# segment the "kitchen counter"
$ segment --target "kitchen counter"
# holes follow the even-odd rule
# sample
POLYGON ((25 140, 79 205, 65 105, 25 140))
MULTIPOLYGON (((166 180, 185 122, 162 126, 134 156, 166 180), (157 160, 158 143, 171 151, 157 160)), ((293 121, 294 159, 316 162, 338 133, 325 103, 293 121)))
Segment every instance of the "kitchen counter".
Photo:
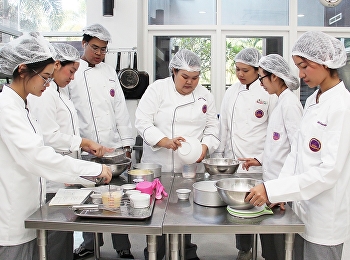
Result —
MULTIPOLYGON (((274 209, 274 215, 265 215, 258 217, 245 219, 232 216, 227 212, 226 207, 207 207, 198 205, 193 202, 193 193, 192 191, 189 200, 178 200, 176 192, 177 188, 187 188, 193 190, 192 185, 195 182, 205 180, 217 180, 221 178, 233 177, 228 175, 216 176, 210 176, 207 174, 197 174, 195 179, 185 179, 179 174, 175 174, 174 181, 167 207, 163 224, 163 233, 169 235, 170 241, 170 246, 169 253, 172 260, 178 259, 178 249, 180 243, 180 258, 184 260, 184 247, 183 234, 255 234, 253 250, 253 259, 256 259, 256 248, 257 234, 270 233, 286 233, 286 260, 290 260, 292 255, 292 248, 294 237, 294 233, 304 232, 304 225, 301 221, 287 204, 284 212, 278 208, 274 209)), ((234 177, 248 177, 257 179, 261 179, 261 174, 236 174, 234 177)))
MULTIPOLYGON (((160 200, 156 200, 155 203, 152 216, 144 220, 104 219, 83 218, 76 216, 72 210, 66 206, 49 206, 46 204, 32 215, 25 221, 25 227, 37 229, 38 242, 40 257, 41 260, 46 259, 46 230, 77 231, 94 232, 97 238, 97 233, 109 232, 112 233, 139 234, 143 234, 147 235, 147 241, 149 253, 149 259, 156 260, 156 235, 162 235, 162 225, 168 200, 168 196, 160 200)), ((173 175, 170 173, 163 173, 160 180, 168 193, 170 193, 173 180, 173 175)), ((122 175, 117 177, 113 177, 111 184, 121 185, 127 182, 127 177, 122 175)), ((95 247, 95 255, 96 259, 99 259, 99 246, 95 247)))

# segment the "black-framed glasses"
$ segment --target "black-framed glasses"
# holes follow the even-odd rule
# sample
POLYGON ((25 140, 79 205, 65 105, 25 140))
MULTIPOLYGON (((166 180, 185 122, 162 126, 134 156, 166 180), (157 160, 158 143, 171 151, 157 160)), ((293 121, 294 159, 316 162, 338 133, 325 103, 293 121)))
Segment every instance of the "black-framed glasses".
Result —
POLYGON ((90 45, 87 41, 87 45, 92 49, 95 54, 96 54, 100 51, 101 54, 106 54, 108 52, 108 48, 106 47, 99 47, 95 45, 90 45))
POLYGON ((272 74, 268 74, 262 77, 258 76, 260 77, 258 78, 261 83, 263 83, 263 79, 266 77, 270 76, 272 74))
POLYGON ((44 85, 43 83, 44 86, 50 83, 50 82, 54 80, 54 78, 53 77, 49 77, 46 79, 36 71, 33 69, 32 70, 34 73, 35 71, 35 74, 39 76, 44 80, 44 85))

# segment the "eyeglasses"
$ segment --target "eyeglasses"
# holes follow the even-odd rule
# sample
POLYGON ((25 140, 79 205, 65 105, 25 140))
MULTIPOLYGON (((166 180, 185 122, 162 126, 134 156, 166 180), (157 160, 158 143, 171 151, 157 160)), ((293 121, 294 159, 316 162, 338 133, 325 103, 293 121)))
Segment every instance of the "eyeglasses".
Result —
POLYGON ((272 74, 268 74, 262 77, 260 77, 258 78, 261 83, 263 83, 263 79, 266 77, 270 76, 272 74))
POLYGON ((49 77, 46 79, 33 69, 32 69, 34 73, 35 71, 36 75, 40 76, 44 81, 44 85, 43 83, 44 86, 48 84, 53 80, 55 79, 53 77, 49 77))
POLYGON ((100 51, 101 54, 106 54, 108 52, 108 48, 106 47, 99 47, 95 45, 91 45, 88 43, 86 44, 92 49, 95 54, 96 54, 100 51))

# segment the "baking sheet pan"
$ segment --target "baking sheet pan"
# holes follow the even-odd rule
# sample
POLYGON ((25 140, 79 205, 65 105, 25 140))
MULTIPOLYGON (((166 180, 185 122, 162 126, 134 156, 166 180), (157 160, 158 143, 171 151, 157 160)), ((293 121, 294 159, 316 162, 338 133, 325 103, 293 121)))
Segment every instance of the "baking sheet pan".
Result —
MULTIPOLYGON (((124 194, 121 201, 121 205, 119 209, 117 209, 113 212, 101 209, 78 209, 74 210, 74 214, 81 217, 88 218, 95 218, 114 219, 143 220, 148 218, 152 216, 154 206, 155 202, 155 194, 151 195, 150 202, 150 207, 138 209, 131 207, 129 198, 124 194)), ((87 204, 91 203, 91 198, 85 202, 87 204)))

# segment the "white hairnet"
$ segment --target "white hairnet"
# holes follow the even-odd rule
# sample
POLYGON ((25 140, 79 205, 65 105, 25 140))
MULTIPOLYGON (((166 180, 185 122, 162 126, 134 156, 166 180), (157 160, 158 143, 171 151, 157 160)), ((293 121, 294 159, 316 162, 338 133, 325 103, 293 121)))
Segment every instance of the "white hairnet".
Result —
POLYGON ((236 63, 239 62, 255 67, 259 67, 259 61, 262 55, 261 54, 257 49, 253 48, 246 48, 237 53, 234 59, 236 63))
POLYGON ((169 69, 171 74, 173 69, 185 70, 190 72, 199 71, 201 70, 201 60, 199 56, 193 52, 189 50, 185 49, 181 49, 174 55, 169 64, 169 69))
POLYGON ((29 32, 31 33, 26 33, 19 37, 11 41, 2 47, 0 51, 0 72, 6 75, 12 75, 16 68, 21 64, 29 64, 38 62, 46 60, 50 58, 54 58, 56 54, 53 47, 49 42, 45 40, 43 36, 36 32, 29 32))
POLYGON ((344 45, 337 39, 333 37, 322 32, 316 31, 311 31, 303 34, 297 41, 294 46, 292 50, 292 55, 302 57, 319 64, 325 65, 329 68, 334 69, 340 68, 346 64, 347 57, 344 45))
POLYGON ((55 60, 64 61, 70 61, 79 62, 80 58, 80 54, 78 50, 76 48, 69 44, 63 43, 53 43, 52 45, 54 48, 56 52, 56 55, 55 60))
POLYGON ((83 29, 83 34, 89 35, 93 37, 95 37, 103 41, 111 42, 111 36, 107 29, 102 26, 103 25, 98 24, 94 24, 88 26, 83 29))
POLYGON ((259 62, 259 67, 260 67, 268 72, 269 72, 284 80, 285 83, 289 89, 294 90, 298 89, 299 87, 299 82, 298 78, 293 75, 292 74, 289 66, 285 59, 281 56, 277 54, 270 54, 262 57, 259 62))

